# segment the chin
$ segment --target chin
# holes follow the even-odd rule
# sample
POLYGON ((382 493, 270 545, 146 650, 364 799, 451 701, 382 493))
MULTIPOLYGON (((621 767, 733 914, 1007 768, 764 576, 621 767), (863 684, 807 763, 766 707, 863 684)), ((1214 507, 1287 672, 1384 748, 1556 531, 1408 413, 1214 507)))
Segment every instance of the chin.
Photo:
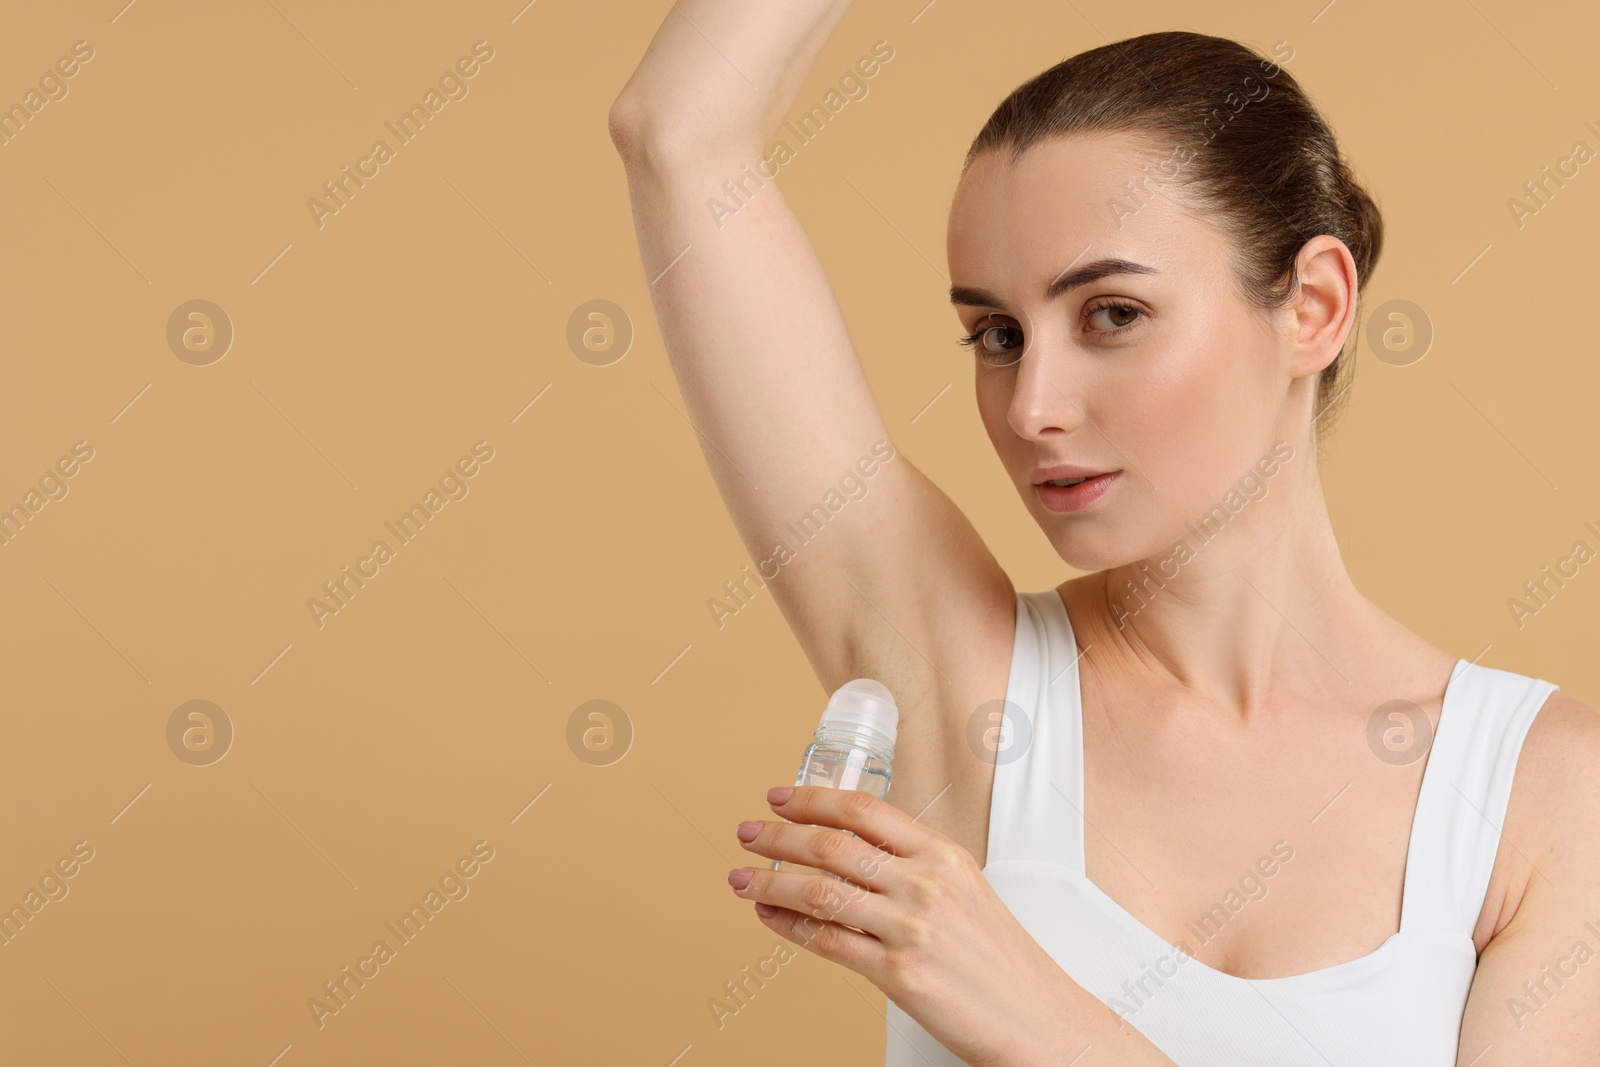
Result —
POLYGON ((1089 535, 1085 532, 1069 533, 1057 530, 1050 539, 1060 558, 1069 566, 1076 570, 1087 573, 1097 572, 1136 562, 1146 557, 1129 551, 1121 539, 1089 535))
POLYGON ((1041 511, 1039 519, 1041 526, 1061 559, 1075 570, 1092 573, 1135 564, 1148 559, 1163 557, 1170 553, 1171 542, 1159 542, 1150 538, 1148 532, 1130 534, 1121 530, 1102 515, 1076 517, 1041 511))

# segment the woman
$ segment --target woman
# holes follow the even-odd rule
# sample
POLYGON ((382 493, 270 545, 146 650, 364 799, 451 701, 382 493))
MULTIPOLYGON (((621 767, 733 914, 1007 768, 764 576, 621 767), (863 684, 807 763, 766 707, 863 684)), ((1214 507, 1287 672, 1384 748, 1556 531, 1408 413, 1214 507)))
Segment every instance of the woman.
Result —
MULTIPOLYGON (((1047 591, 1018 593, 958 508, 903 455, 880 464, 870 493, 784 562, 771 591, 827 690, 862 675, 887 683, 902 709, 892 798, 815 788, 773 790, 773 818, 740 825, 752 861, 728 880, 777 933, 870 979, 889 996, 888 1064, 1592 1065, 1600 1048, 1600 974, 1578 969, 1600 942, 1600 736, 1593 710, 1543 681, 1464 661, 1431 645, 1360 595, 1343 566, 1318 479, 1317 446, 1351 371, 1356 302, 1381 246, 1380 214, 1342 161, 1331 133, 1280 62, 1213 36, 1160 32, 1085 51, 1031 80, 1001 104, 976 139, 951 204, 948 250, 952 297, 974 357, 977 406, 1003 467, 1064 562, 1086 574, 1047 591), (773 857, 848 877, 769 870, 773 857), (983 740, 1003 707, 1003 746, 983 740)), ((609 116, 628 177, 642 258, 671 362, 718 487, 752 556, 769 558, 785 521, 803 512, 887 432, 817 258, 763 162, 847 0, 776 4, 683 0, 672 9, 609 116), (737 213, 708 210, 733 181, 737 213)))

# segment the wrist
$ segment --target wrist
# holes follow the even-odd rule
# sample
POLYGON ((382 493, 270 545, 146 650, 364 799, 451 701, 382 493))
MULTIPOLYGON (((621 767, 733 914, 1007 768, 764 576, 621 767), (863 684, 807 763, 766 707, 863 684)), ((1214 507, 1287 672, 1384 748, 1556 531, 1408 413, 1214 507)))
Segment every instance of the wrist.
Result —
POLYGON ((1045 980, 1029 983, 1036 994, 1015 1017, 1023 1024, 1014 1029, 1011 1045, 989 1067, 1062 1067, 1075 1061, 1093 1041, 1085 1032, 1093 1027, 1084 1025, 1091 1020, 1101 1020, 1110 1010, 1051 961, 1052 967, 1045 980))

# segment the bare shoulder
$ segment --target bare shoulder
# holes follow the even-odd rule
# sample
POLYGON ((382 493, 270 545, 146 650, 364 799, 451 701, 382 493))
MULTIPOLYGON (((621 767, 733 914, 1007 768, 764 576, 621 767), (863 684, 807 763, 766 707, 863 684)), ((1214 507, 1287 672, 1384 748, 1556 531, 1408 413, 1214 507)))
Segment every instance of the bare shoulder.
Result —
POLYGON ((1555 887, 1600 891, 1600 852, 1593 847, 1600 838, 1600 712, 1586 702, 1560 691, 1551 693, 1529 727, 1518 760, 1504 826, 1504 843, 1515 847, 1500 850, 1509 857, 1505 873, 1507 892, 1493 934, 1513 924, 1521 913, 1524 920, 1540 910, 1537 902, 1555 887))
POLYGON ((1481 952, 1460 1030, 1461 1061, 1484 1067, 1513 1067, 1534 1062, 1547 1067, 1593 1065, 1593 1049, 1600 1045, 1600 985, 1581 979, 1580 967, 1595 956, 1591 944, 1596 933, 1594 903, 1600 896, 1600 782, 1600 716, 1589 704, 1558 691, 1551 694, 1529 728, 1518 762, 1500 849, 1501 866, 1511 873, 1495 875, 1508 892, 1496 915, 1485 914, 1474 939, 1481 952))
POLYGON ((1600 713, 1588 703, 1558 690, 1550 695, 1528 729, 1514 777, 1512 806, 1521 812, 1508 811, 1508 823, 1513 816, 1526 816, 1519 822, 1527 840, 1554 852, 1594 841, 1600 828, 1600 713))

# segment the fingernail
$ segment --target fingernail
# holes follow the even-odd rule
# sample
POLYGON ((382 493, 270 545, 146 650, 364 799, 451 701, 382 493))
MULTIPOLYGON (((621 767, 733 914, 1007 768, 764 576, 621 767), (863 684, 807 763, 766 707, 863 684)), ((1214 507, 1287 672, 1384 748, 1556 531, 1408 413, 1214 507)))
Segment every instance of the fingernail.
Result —
POLYGON ((777 907, 761 902, 755 902, 754 907, 757 914, 764 918, 770 918, 777 914, 779 909, 777 907))
POLYGON ((769 803, 776 804, 781 804, 787 802, 790 798, 793 792, 793 787, 774 787, 768 790, 766 795, 769 803))
POLYGON ((728 875, 728 882, 736 890, 743 889, 749 884, 754 874, 748 869, 737 868, 730 871, 728 875))
POLYGON ((736 831, 736 836, 741 842, 748 843, 753 841, 758 835, 762 825, 756 821, 745 821, 740 823, 736 831))

